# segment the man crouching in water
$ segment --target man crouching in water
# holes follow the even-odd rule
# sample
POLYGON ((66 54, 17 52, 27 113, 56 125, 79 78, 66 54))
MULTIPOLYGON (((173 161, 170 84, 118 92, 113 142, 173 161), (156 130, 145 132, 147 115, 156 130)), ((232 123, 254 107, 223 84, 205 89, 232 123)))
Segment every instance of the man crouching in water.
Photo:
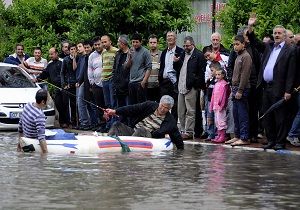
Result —
POLYGON ((110 129, 108 133, 109 136, 113 135, 124 136, 136 136, 152 138, 164 138, 166 133, 169 135, 172 142, 176 145, 177 149, 184 149, 184 144, 177 126, 177 122, 176 121, 169 111, 171 110, 174 104, 174 101, 172 97, 167 95, 163 95, 159 103, 151 101, 147 101, 142 103, 121 107, 115 110, 111 109, 106 109, 104 114, 108 117, 111 116, 115 116, 130 117, 133 126, 130 127, 120 122, 115 122, 110 129))
POLYGON ((29 138, 38 139, 41 147, 42 153, 47 153, 47 144, 45 140, 45 126, 46 118, 44 112, 41 110, 46 107, 47 97, 48 97, 48 93, 45 89, 41 89, 39 90, 38 90, 35 97, 36 101, 36 102, 26 104, 23 110, 21 117, 19 121, 19 129, 18 127, 19 135, 19 142, 17 147, 17 151, 21 151, 20 138, 24 136, 24 137, 29 138))

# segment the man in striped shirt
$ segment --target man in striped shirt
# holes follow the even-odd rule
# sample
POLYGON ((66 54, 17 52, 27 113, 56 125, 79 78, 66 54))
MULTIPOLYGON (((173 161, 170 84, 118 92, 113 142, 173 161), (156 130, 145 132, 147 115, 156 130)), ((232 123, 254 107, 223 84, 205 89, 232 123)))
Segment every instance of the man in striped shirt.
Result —
POLYGON ((42 51, 40 47, 36 47, 34 50, 34 57, 31 57, 24 61, 24 64, 27 69, 28 73, 34 78, 35 78, 43 72, 43 70, 47 67, 47 63, 48 64, 46 59, 42 58, 42 51))
MULTIPOLYGON (((23 110, 22 115, 19 122, 19 139, 24 136, 24 137, 29 138, 38 139, 40 143, 41 149, 43 153, 47 153, 47 145, 45 139, 45 126, 46 118, 44 112, 41 110, 46 107, 47 97, 48 97, 48 93, 45 89, 41 89, 37 91, 35 98, 36 98, 36 102, 31 102, 27 104, 26 105, 23 110)), ((18 151, 21 151, 20 141, 19 140, 18 147, 18 151)))

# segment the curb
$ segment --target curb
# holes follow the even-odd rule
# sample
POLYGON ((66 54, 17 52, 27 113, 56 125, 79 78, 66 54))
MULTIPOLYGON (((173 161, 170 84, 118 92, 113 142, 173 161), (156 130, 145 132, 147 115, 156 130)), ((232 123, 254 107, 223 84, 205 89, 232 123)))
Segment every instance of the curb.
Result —
POLYGON ((232 147, 231 145, 219 144, 209 143, 190 141, 184 141, 185 144, 196 145, 214 146, 221 146, 225 148, 237 149, 250 151, 254 151, 265 152, 278 154, 291 155, 300 155, 300 151, 292 151, 287 149, 283 150, 278 150, 276 151, 272 149, 267 150, 263 150, 262 148, 251 147, 243 146, 236 146, 232 147))

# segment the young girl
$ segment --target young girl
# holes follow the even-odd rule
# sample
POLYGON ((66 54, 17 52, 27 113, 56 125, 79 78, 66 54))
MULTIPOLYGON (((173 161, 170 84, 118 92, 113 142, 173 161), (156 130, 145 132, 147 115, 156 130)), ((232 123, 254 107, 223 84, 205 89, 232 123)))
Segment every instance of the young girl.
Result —
POLYGON ((210 107, 210 111, 214 111, 215 120, 215 124, 217 128, 217 137, 211 142, 218 143, 224 143, 225 141, 225 136, 227 127, 226 116, 226 109, 228 100, 230 93, 230 89, 228 84, 225 80, 226 73, 224 69, 217 69, 215 74, 217 82, 214 87, 211 99, 210 107))

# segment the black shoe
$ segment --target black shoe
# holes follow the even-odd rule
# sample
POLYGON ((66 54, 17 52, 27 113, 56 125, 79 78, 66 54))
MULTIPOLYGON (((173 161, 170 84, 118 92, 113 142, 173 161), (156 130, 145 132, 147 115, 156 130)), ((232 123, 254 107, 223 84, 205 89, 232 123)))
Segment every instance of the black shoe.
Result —
POLYGON ((275 151, 280 150, 284 150, 285 149, 285 145, 281 144, 277 144, 273 147, 275 151))
POLYGON ((97 129, 96 132, 104 133, 108 133, 109 129, 105 127, 101 127, 97 129))
POLYGON ((258 142, 257 138, 251 138, 250 141, 252 143, 258 143, 258 142))
POLYGON ((273 142, 268 142, 268 144, 262 147, 264 150, 268 149, 272 149, 276 144, 273 142))
POLYGON ((200 137, 200 139, 207 139, 208 137, 208 133, 204 132, 200 137))

